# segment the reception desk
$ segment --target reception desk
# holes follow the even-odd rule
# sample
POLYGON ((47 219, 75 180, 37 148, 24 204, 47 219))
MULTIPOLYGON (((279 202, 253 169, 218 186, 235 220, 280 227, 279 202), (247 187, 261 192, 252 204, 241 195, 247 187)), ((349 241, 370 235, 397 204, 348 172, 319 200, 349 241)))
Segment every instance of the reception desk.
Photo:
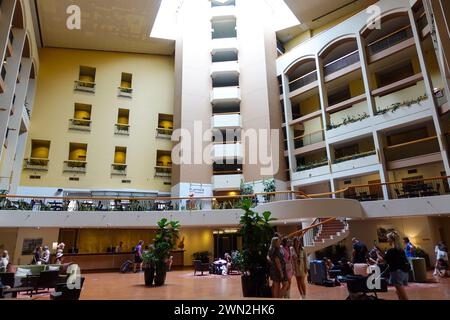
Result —
MULTIPOLYGON (((128 260, 134 262, 134 254, 130 253, 89 253, 85 254, 82 253, 78 254, 64 254, 63 263, 73 263, 79 265, 82 271, 118 271, 123 263, 128 260)), ((170 252, 173 257, 173 262, 172 267, 183 267, 184 263, 184 250, 175 250, 170 252)))

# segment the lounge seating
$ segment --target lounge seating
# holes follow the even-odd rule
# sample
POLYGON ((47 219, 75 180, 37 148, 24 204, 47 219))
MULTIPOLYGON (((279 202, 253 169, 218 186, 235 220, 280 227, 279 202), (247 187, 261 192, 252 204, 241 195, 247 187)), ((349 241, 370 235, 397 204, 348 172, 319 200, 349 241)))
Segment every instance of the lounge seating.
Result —
POLYGON ((210 268, 210 263, 204 263, 200 260, 195 260, 193 261, 194 269, 194 276, 195 276, 197 272, 201 272, 202 277, 204 272, 209 272, 210 268))
POLYGON ((5 286, 14 287, 15 279, 15 274, 11 272, 7 273, 0 273, 0 279, 1 283, 5 286))
POLYGON ((51 288, 56 288, 56 286, 63 280, 60 280, 59 274, 60 270, 56 270, 52 271, 43 271, 38 275, 28 275, 26 279, 24 279, 24 286, 27 287, 32 287, 36 293, 41 289, 45 289, 49 290, 51 288))
POLYGON ((66 283, 57 285, 56 289, 55 287, 55 292, 52 292, 50 296, 51 300, 79 300, 82 289, 84 284, 85 278, 81 276, 80 281, 80 287, 79 289, 75 288, 72 289, 68 287, 66 283))

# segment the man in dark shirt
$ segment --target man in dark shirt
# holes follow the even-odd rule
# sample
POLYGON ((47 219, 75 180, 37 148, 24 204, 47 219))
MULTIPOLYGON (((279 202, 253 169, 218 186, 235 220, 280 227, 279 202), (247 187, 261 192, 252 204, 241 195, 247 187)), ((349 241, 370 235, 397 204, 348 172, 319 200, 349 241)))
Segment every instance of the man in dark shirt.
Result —
POLYGON ((352 252, 353 259, 353 263, 365 263, 367 262, 367 258, 368 250, 366 245, 362 242, 356 238, 352 238, 353 248, 353 254, 352 252))

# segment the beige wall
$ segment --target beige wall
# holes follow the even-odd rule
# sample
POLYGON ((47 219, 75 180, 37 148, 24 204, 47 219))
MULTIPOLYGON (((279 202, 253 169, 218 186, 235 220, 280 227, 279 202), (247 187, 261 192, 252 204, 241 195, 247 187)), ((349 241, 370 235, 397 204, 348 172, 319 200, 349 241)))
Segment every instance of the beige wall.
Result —
POLYGON ((172 57, 138 54, 111 53, 103 52, 56 49, 42 49, 40 53, 41 61, 41 69, 31 127, 25 157, 29 157, 31 153, 31 139, 51 141, 49 157, 49 173, 39 173, 41 180, 30 180, 28 176, 34 172, 24 171, 21 182, 22 186, 67 188, 112 189, 131 188, 135 189, 169 191, 171 187, 164 185, 164 179, 154 179, 154 169, 157 150, 171 150, 171 141, 155 138, 155 130, 158 125, 158 113, 173 114, 173 106, 174 70, 172 57), (80 175, 80 182, 69 181, 69 177, 77 174, 63 173, 63 163, 69 157, 69 146, 70 142, 87 144, 87 175, 80 175), (92 122, 91 132, 68 130, 68 120, 74 117, 74 103, 92 104, 91 118, 92 122), (77 92, 73 91, 74 81, 78 79, 80 65, 96 67, 96 82, 97 86, 95 94, 77 92), (122 177, 118 178, 111 177, 110 173, 116 145, 127 147, 128 178, 133 184, 121 184, 122 177), (129 109, 130 136, 114 135, 114 126, 117 122, 118 108, 129 109), (117 97, 117 89, 120 85, 122 71, 133 74, 133 99, 117 97))
POLYGON ((18 228, 17 233, 15 250, 13 256, 13 264, 17 265, 24 264, 29 264, 32 260, 33 255, 21 255, 22 251, 23 243, 24 239, 34 239, 43 238, 43 245, 47 245, 51 250, 53 242, 58 242, 59 234, 59 228, 18 228))

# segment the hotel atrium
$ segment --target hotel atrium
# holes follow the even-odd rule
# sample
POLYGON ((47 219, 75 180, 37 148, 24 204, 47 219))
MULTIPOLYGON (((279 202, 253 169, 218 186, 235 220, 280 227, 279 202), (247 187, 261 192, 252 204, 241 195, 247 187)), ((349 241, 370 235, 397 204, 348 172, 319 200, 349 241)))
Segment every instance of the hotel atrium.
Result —
MULTIPOLYGON (((0 44, 1 50, 0 105, 0 249, 0 298, 54 300, 67 294, 58 287, 72 265, 82 272, 80 290, 66 299, 239 299, 256 296, 244 290, 246 255, 250 247, 244 216, 249 212, 260 218, 270 211, 272 220, 265 221, 272 232, 265 244, 268 250, 272 237, 300 240, 306 254, 310 280, 304 293, 296 275, 286 297, 319 300, 345 300, 351 291, 341 275, 333 276, 327 264, 336 265, 347 259, 356 273, 366 275, 372 250, 378 251, 380 260, 391 246, 390 235, 409 239, 402 245, 411 266, 406 291, 409 299, 450 299, 448 270, 440 277, 441 256, 450 241, 450 21, 450 3, 446 0, 258 0, 257 7, 254 0, 0 0, 0 44), (162 283, 156 266, 155 286, 147 280, 151 256, 166 230, 173 232, 162 283), (328 275, 318 284, 311 268, 321 260, 328 275), (359 245, 366 247, 367 261, 355 261, 359 245), (102 281, 108 288, 117 285, 121 290, 109 290, 95 284, 102 281), (342 280, 343 285, 325 286, 342 280)), ((396 284, 378 294, 389 301, 403 297, 396 284)), ((267 273, 275 299, 275 279, 267 273)))

